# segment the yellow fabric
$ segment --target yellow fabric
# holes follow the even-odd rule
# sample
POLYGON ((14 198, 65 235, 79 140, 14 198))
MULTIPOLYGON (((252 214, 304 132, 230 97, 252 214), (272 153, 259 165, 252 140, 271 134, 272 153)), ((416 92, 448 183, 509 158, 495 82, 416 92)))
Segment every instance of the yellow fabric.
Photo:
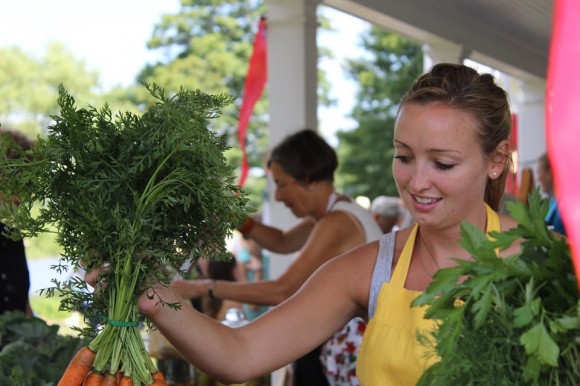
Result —
MULTIPOLYGON (((404 288, 418 229, 415 225, 402 251, 390 281, 383 284, 379 293, 375 315, 370 321, 365 332, 357 363, 357 375, 362 386, 407 386, 415 385, 422 373, 428 367, 439 359, 417 340, 417 332, 424 334, 435 328, 435 321, 424 319, 425 307, 410 307, 411 302, 422 292, 409 290, 404 288)), ((486 205, 487 215, 487 233, 500 230, 499 217, 491 208, 486 205)))

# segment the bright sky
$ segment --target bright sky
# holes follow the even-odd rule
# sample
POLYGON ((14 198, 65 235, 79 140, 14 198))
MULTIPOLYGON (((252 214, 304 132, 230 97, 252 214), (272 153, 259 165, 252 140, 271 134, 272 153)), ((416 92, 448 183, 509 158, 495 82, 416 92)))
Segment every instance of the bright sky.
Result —
MULTIPOLYGON (((60 42, 78 58, 84 61, 89 69, 99 71, 102 86, 107 90, 115 85, 127 85, 133 83, 138 72, 146 63, 155 61, 157 53, 147 51, 146 44, 161 14, 179 11, 179 0, 101 0, 97 1, 77 0, 3 0, 0 6, 0 47, 17 46, 29 54, 40 57, 46 52, 46 48, 50 42, 60 42)), ((342 30, 321 35, 318 43, 334 50, 335 60, 320 63, 333 83, 332 96, 338 100, 338 105, 331 109, 319 109, 320 130, 329 141, 334 142, 333 134, 336 129, 353 127, 353 123, 343 117, 350 112, 356 90, 354 83, 345 79, 342 62, 345 56, 357 56, 359 33, 367 24, 348 15, 326 7, 325 14, 330 17, 334 27, 342 30)))
POLYGON ((39 56, 46 52, 46 48, 50 42, 60 42, 78 58, 84 60, 90 70, 98 70, 101 76, 101 82, 106 89, 117 84, 129 84, 133 82, 138 72, 147 62, 155 58, 146 48, 146 43, 152 33, 154 25, 158 22, 162 13, 174 12, 179 9, 179 2, 175 0, 107 0, 92 1, 82 0, 17 0, 15 1, 2 1, 0 8, 0 46, 18 46, 28 53, 39 56))

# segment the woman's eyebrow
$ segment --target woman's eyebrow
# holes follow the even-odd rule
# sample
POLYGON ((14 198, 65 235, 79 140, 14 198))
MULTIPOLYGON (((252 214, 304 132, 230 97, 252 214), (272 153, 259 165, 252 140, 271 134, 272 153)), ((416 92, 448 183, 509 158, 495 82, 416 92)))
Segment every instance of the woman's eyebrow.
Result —
MULTIPOLYGON (((433 153, 461 153, 461 151, 452 149, 451 149, 429 148, 431 149, 428 149, 428 152, 433 153)), ((393 141, 395 145, 397 145, 410 149, 410 146, 398 140, 394 139, 393 141)))
POLYGON ((407 148, 411 148, 408 145, 403 142, 400 141, 396 139, 394 139, 393 142, 396 145, 402 146, 407 148))
POLYGON ((433 149, 429 149, 428 152, 433 153, 462 153, 458 150, 449 149, 445 149, 431 148, 433 149))

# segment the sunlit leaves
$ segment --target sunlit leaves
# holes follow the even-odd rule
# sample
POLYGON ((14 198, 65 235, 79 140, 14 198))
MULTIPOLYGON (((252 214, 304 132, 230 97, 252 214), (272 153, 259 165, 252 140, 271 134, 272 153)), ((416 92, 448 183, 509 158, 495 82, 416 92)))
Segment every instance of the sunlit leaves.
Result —
POLYGON ((559 346, 556 344, 543 323, 538 323, 522 334, 520 341, 525 348, 527 354, 535 356, 539 363, 546 364, 557 368, 558 364, 559 346))

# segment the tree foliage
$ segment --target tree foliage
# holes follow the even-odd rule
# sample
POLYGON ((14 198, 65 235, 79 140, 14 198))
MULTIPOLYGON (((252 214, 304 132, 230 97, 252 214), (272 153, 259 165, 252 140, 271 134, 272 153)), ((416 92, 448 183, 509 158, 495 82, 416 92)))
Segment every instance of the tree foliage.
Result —
POLYGON ((20 130, 32 137, 42 134, 50 122, 50 115, 58 112, 57 98, 59 84, 63 84, 78 96, 79 101, 86 102, 90 99, 94 101, 98 84, 98 72, 88 70, 84 62, 78 59, 60 43, 53 43, 47 49, 45 55, 41 58, 36 58, 15 47, 0 49, 0 93, 2 97, 0 101, 0 122, 2 126, 20 130))
POLYGON ((340 164, 338 172, 340 178, 337 182, 343 190, 353 196, 362 195, 373 198, 379 195, 397 195, 391 169, 394 150, 392 142, 395 119, 400 99, 418 75, 422 73, 423 59, 420 45, 406 40, 402 37, 374 27, 362 37, 362 45, 370 55, 359 59, 350 60, 348 64, 350 75, 360 84, 352 117, 359 125, 352 131, 341 130, 337 134, 339 141, 338 153, 340 164))
MULTIPOLYGON (((259 20, 265 13, 263 2, 254 0, 239 1, 235 0, 182 0, 180 10, 174 14, 164 14, 154 29, 152 36, 147 43, 148 49, 161 51, 165 59, 144 68, 138 76, 139 80, 147 82, 154 82, 164 87, 168 92, 177 91, 181 87, 192 89, 199 89, 211 94, 220 93, 228 93, 237 98, 236 103, 224 109, 224 116, 213 124, 214 129, 234 134, 237 125, 239 109, 254 38, 259 20)), ((266 106, 263 98, 256 108, 255 118, 252 123, 254 128, 265 125, 266 106)), ((151 97, 140 88, 137 98, 142 100, 151 97)))

